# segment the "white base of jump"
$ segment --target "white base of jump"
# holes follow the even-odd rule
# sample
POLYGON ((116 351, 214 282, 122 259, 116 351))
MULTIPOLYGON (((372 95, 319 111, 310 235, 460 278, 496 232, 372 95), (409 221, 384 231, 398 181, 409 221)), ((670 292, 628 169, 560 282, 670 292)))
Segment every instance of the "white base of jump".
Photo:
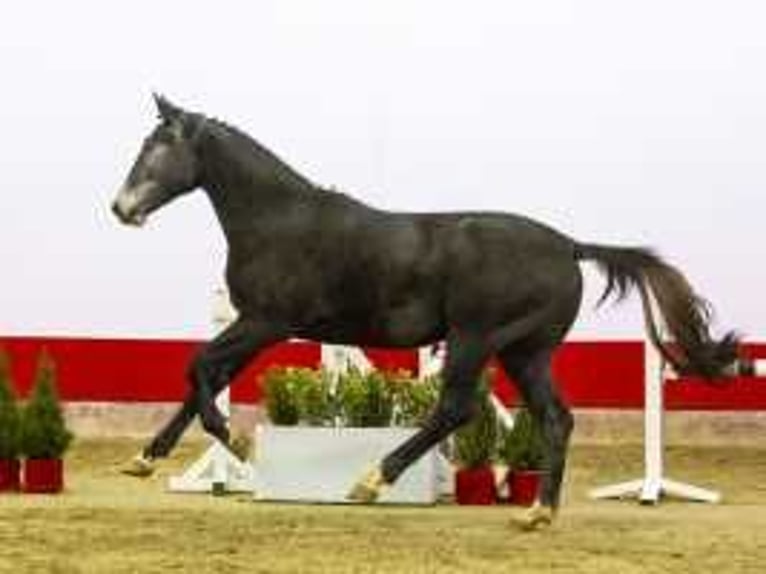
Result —
POLYGON ((592 490, 590 496, 595 499, 616 499, 637 498, 642 504, 657 504, 663 496, 671 496, 691 501, 711 503, 718 503, 721 499, 720 493, 691 485, 674 481, 666 478, 655 480, 645 478, 599 488, 592 490))
POLYGON ((180 476, 173 476, 169 478, 168 487, 172 492, 205 492, 209 493, 238 492, 252 492, 254 480, 254 471, 252 463, 248 461, 241 461, 219 443, 213 443, 201 457, 180 476))

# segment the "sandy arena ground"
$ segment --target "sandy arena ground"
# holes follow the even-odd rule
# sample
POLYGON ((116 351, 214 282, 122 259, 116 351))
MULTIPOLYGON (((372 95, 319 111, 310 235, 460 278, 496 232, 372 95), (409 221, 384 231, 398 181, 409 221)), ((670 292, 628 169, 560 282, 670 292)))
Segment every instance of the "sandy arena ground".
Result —
POLYGON ((0 495, 0 572, 20 574, 30 572, 77 573, 179 572, 212 573, 248 572, 271 573, 459 572, 674 573, 762 573, 766 567, 766 446, 706 447, 685 446, 668 449, 668 466, 671 477, 721 489, 725 502, 716 506, 667 501, 657 507, 645 507, 629 501, 595 502, 585 496, 591 486, 632 478, 640 473, 641 446, 576 445, 572 454, 564 507, 554 528, 540 533, 523 533, 509 525, 515 509, 507 507, 473 508, 445 505, 417 508, 257 504, 245 495, 218 496, 169 494, 165 489, 166 477, 193 459, 203 446, 198 440, 185 443, 157 476, 145 482, 118 475, 114 469, 139 448, 136 439, 81 439, 68 456, 68 490, 62 496, 0 495))

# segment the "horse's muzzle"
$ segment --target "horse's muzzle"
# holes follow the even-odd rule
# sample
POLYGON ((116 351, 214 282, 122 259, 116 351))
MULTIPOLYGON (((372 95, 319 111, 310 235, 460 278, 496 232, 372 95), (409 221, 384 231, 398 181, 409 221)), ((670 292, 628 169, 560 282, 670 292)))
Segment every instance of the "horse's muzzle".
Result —
POLYGON ((146 217, 137 211, 127 212, 116 200, 112 205, 112 211, 122 224, 139 227, 142 226, 146 219, 146 217))
POLYGON ((151 182, 146 182, 133 187, 123 187, 118 193, 116 198, 112 205, 112 211, 115 215, 123 224, 140 227, 145 223, 150 207, 152 196, 156 186, 151 182))

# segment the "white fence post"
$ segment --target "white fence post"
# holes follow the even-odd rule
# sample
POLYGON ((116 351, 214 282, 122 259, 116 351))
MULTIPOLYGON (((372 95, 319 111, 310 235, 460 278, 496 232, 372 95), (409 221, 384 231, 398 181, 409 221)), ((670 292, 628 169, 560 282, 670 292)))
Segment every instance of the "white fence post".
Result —
POLYGON ((666 365, 660 354, 650 341, 644 343, 644 378, 645 394, 644 417, 644 476, 638 479, 594 489, 590 493, 590 498, 599 499, 637 497, 642 504, 657 504, 663 495, 671 495, 679 498, 701 502, 716 503, 722 499, 719 492, 705 489, 672 480, 664 477, 663 449, 664 445, 664 381, 676 375, 666 365))

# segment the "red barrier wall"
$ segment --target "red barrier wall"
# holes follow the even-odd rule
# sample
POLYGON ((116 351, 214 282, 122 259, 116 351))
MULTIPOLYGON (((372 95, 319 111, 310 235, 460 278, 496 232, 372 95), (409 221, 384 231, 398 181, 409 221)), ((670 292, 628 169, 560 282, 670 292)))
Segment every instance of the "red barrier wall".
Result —
MULTIPOLYGON (((197 341, 85 339, 78 338, 0 337, 0 344, 10 355, 14 380, 21 395, 25 395, 32 383, 37 356, 45 348, 56 361, 60 394, 67 401, 141 402, 178 401, 186 391, 185 373, 187 366, 202 343, 197 341)), ((562 394, 569 404, 582 408, 641 408, 643 404, 643 344, 635 341, 616 342, 573 342, 563 345, 555 357, 554 370, 562 394)), ((689 379, 668 383, 666 396, 668 407, 673 409, 766 410, 766 379, 736 378, 720 386, 689 379)), ((290 342, 274 346, 253 361, 233 384, 232 398, 238 402, 255 402, 260 398, 258 378, 268 366, 283 364, 317 366, 320 361, 320 345, 307 342, 290 342)), ((365 351, 377 367, 387 369, 403 368, 414 372, 417 367, 416 351, 371 349, 365 351)), ((498 371, 497 393, 510 403, 515 400, 512 384, 498 371)), ((766 357, 766 344, 747 346, 751 356, 766 357)))

